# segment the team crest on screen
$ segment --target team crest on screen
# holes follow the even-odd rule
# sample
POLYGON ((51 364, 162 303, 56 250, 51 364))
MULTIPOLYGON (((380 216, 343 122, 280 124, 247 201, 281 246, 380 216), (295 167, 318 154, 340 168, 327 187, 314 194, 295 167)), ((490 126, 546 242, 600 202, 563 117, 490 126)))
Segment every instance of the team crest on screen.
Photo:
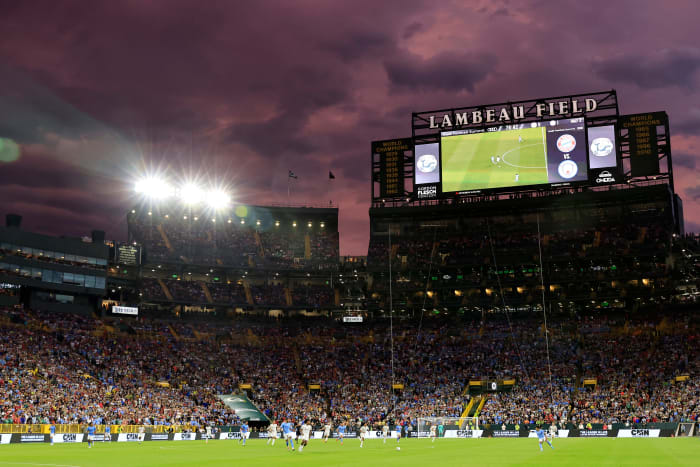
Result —
POLYGON ((431 154, 427 154, 420 156, 417 162, 417 167, 421 172, 428 173, 433 172, 437 168, 438 164, 437 158, 431 154))
POLYGON ((567 133, 567 134, 562 135, 558 138, 556 143, 558 150, 564 153, 570 153, 575 149, 576 145, 576 139, 572 135, 567 133))
POLYGON ((575 162, 571 160, 565 160, 559 164, 558 169, 558 173, 562 178, 566 179, 570 179, 576 176, 577 172, 578 172, 578 168, 575 162))
POLYGON ((613 145, 612 141, 608 138, 604 137, 600 137, 593 140, 590 146, 591 153, 595 156, 600 157, 606 157, 611 153, 613 149, 613 145))

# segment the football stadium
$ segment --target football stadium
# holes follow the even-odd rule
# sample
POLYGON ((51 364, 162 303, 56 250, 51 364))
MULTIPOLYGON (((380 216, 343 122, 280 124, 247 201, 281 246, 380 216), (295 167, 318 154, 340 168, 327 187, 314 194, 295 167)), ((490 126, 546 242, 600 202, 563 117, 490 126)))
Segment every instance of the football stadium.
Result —
POLYGON ((11 2, 0 17, 0 315, 0 466, 423 466, 698 466, 700 462, 700 168, 696 155, 700 142, 700 55, 696 45, 697 13, 680 15, 680 6, 614 2, 564 2, 563 14, 546 2, 233 2, 229 1, 63 2, 11 2))
MULTIPOLYGON (((584 457, 587 464, 689 465, 697 461, 700 407, 697 351, 700 237, 684 232, 682 200, 674 191, 669 126, 665 114, 619 115, 615 91, 544 99, 548 102, 598 102, 554 120, 540 111, 536 100, 507 105, 524 109, 515 128, 463 123, 459 129, 432 128, 433 115, 413 114, 413 137, 372 142, 370 236, 366 256, 339 256, 338 206, 275 206, 235 204, 223 190, 144 175, 133 186, 135 204, 124 207, 128 240, 112 241, 99 229, 84 238, 55 237, 23 230, 21 214, 8 214, 0 233, 1 419, 2 465, 167 465, 240 463, 254 465, 395 465, 408 463, 578 465, 584 457), (557 171, 565 163, 572 163, 584 178, 557 171), (653 160, 641 150, 643 139, 656 149, 653 160), (587 149, 590 131, 597 142, 587 149)), ((442 114, 468 114, 469 109, 450 109, 442 114)))

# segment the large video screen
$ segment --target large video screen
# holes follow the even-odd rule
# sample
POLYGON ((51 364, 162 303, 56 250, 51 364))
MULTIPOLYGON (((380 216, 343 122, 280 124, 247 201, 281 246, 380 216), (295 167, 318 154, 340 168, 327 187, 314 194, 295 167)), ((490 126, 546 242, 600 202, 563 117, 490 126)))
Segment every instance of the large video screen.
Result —
POLYGON ((490 128, 486 131, 474 130, 443 132, 441 138, 442 192, 478 191, 490 189, 522 187, 536 185, 586 181, 588 177, 585 124, 582 118, 544 122, 539 122, 490 128))

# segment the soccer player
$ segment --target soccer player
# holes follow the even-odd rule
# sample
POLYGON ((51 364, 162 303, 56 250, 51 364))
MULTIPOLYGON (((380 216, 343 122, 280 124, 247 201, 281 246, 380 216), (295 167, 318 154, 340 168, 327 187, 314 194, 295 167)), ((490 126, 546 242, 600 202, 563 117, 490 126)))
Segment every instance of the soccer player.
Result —
POLYGON ((516 172, 515 175, 515 182, 518 182, 519 180, 519 173, 516 172))
POLYGON ((401 422, 397 422, 396 425, 395 430, 396 428, 396 434, 397 444, 400 444, 400 440, 402 435, 402 431, 403 427, 401 422))
POLYGON ((491 156, 491 160, 492 164, 495 164, 495 156, 491 156))
POLYGON ((277 433, 277 425, 276 421, 273 421, 268 427, 268 435, 267 444, 270 444, 270 441, 273 447, 278 436, 277 433))
POLYGON ((246 421, 243 421, 243 423, 241 427, 241 440, 244 447, 245 447, 246 443, 247 440, 250 434, 249 431, 249 427, 246 421))
POLYGON ((540 428, 537 428, 536 433, 538 438, 540 451, 543 451, 543 442, 546 442, 553 450, 554 448, 551 443, 547 438, 545 431, 540 428))
POLYGON ((323 440, 326 444, 330 436, 331 428, 331 422, 329 421, 328 420, 324 426, 323 440))
POLYGON ((500 166, 501 157, 500 156, 496 156, 496 162, 497 166, 501 167, 500 166))
POLYGON ((523 141, 523 139, 521 135, 519 135, 519 143, 522 143, 523 141))
POLYGON ((301 440, 299 450, 299 452, 302 452, 304 447, 307 446, 309 441, 311 429, 311 425, 306 423, 306 421, 304 421, 301 426, 301 440))
POLYGON ((550 432, 549 438, 552 439, 555 437, 556 437, 558 429, 557 428, 556 423, 552 423, 549 428, 549 432, 550 432))
POLYGON ((338 433, 338 437, 337 441, 340 441, 341 445, 343 444, 345 431, 346 429, 345 422, 341 422, 337 429, 338 433))
POLYGON ((103 438, 103 442, 108 441, 106 442, 111 442, 111 425, 107 424, 106 426, 105 424, 105 430, 103 438))
POLYGON ((88 426, 87 430, 88 448, 91 448, 93 444, 94 440, 96 427, 94 426, 92 422, 90 422, 88 426))
POLYGON ((212 428, 209 424, 208 426, 207 424, 205 432, 206 438, 205 444, 208 444, 209 439, 213 438, 212 437, 212 428))
POLYGON ((138 435, 139 440, 139 444, 140 444, 144 441, 145 437, 145 428, 144 426, 140 426, 139 429, 139 437, 138 435))
POLYGON ((444 425, 442 420, 440 420, 438 426, 438 437, 443 437, 444 435, 444 425))
POLYGON ((431 425, 430 430, 430 435, 432 439, 433 444, 437 436, 437 426, 435 425, 431 425))
POLYGON ((54 443, 55 431, 56 429, 54 424, 52 423, 50 426, 50 443, 53 447, 54 443))
POLYGON ((281 425, 281 426, 288 452, 291 444, 291 450, 294 451, 294 428, 287 418, 281 425))
POLYGON ((386 441, 389 434, 389 426, 386 422, 382 428, 382 431, 383 443, 386 444, 386 441))
POLYGON ((360 429, 360 439, 361 443, 360 444, 360 448, 362 448, 364 443, 364 441, 367 435, 368 429, 366 425, 364 424, 363 424, 360 429))

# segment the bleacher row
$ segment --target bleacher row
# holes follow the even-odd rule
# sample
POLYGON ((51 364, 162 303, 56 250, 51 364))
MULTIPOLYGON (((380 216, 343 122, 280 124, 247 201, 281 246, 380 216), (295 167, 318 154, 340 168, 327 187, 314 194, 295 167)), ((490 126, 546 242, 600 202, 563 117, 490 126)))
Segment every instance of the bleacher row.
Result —
POLYGON ((324 229, 308 229, 304 227, 278 226, 263 230, 251 225, 228 222, 222 219, 217 223, 205 218, 191 217, 186 219, 178 217, 146 218, 133 216, 128 219, 131 239, 145 246, 148 261, 217 265, 228 267, 296 269, 312 269, 321 270, 337 268, 339 249, 338 232, 324 229))
POLYGON ((280 284, 247 284, 242 282, 223 283, 186 280, 144 278, 141 282, 141 289, 142 297, 146 300, 155 300, 165 302, 171 302, 175 301, 190 304, 241 305, 280 306, 284 307, 291 306, 316 308, 336 306, 335 290, 328 285, 314 284, 297 284, 292 287, 285 287, 280 284))

